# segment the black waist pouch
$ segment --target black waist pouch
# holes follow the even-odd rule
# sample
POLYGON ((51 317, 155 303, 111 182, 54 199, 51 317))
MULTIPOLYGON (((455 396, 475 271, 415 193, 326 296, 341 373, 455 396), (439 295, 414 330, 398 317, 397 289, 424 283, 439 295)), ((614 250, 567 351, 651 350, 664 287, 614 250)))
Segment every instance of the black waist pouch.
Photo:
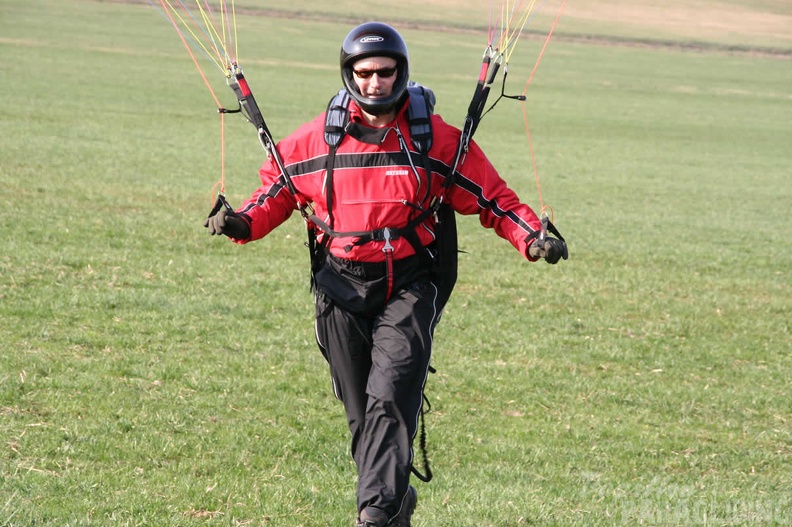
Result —
MULTIPOLYGON (((366 317, 373 317, 383 309, 386 300, 388 281, 386 262, 360 262, 339 258, 328 254, 323 264, 314 275, 314 283, 317 289, 323 293, 337 305, 353 314, 366 317)), ((417 257, 413 256, 405 259, 394 261, 393 267, 394 277, 394 294, 412 282, 429 278, 429 269, 423 269, 417 257)))

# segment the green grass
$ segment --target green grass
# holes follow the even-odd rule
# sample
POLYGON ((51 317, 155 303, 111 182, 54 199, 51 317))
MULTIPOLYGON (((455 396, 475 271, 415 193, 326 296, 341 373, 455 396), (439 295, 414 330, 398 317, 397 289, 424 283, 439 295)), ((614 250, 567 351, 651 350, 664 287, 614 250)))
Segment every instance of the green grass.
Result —
MULTIPOLYGON (((545 200, 555 208, 556 223, 570 242, 571 259, 556 266, 527 264, 503 241, 464 217, 460 282, 437 333, 427 426, 435 481, 421 486, 415 526, 788 525, 792 519, 792 405, 788 396, 792 313, 792 186, 789 181, 792 77, 789 60, 553 41, 529 92, 529 114, 545 200)), ((38 0, 0 5, 0 181, 5 189, 0 200, 0 517, 1 526, 350 526, 353 517, 355 477, 341 405, 333 399, 325 364, 314 344, 303 227, 296 217, 264 240, 244 248, 207 236, 201 225, 210 205, 210 189, 219 176, 219 127, 212 100, 172 30, 148 5, 38 0)), ((346 22, 241 17, 239 21, 242 60, 275 134, 281 137, 321 110, 338 87, 337 44, 349 28, 346 22)), ((459 125, 474 84, 483 38, 480 33, 442 33, 406 28, 415 77, 435 88, 439 113, 459 125)), ((484 122, 476 136, 505 177, 530 204, 538 203, 519 107, 505 101, 484 122)), ((227 194, 237 204, 254 189, 263 155, 248 123, 230 118, 227 125, 227 194)), ((520 47, 509 76, 520 92, 541 44, 530 40, 520 47)))

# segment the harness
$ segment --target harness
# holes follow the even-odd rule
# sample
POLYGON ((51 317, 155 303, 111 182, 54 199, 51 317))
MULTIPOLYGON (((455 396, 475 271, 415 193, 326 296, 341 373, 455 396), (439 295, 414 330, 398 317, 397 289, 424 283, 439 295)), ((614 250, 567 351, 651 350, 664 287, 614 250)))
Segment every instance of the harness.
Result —
MULTIPOLYGON (((311 255, 312 269, 315 273, 323 263, 327 247, 333 238, 348 237, 356 239, 344 248, 348 252, 357 246, 376 241, 385 242, 383 249, 388 277, 388 299, 392 293, 393 277, 393 250, 392 241, 403 238, 410 243, 422 266, 432 269, 437 258, 422 245, 416 229, 438 210, 433 201, 426 209, 419 205, 431 196, 431 165, 429 157, 433 137, 431 118, 435 102, 435 95, 430 89, 412 82, 406 89, 409 95, 407 117, 412 147, 420 155, 420 164, 425 170, 428 176, 426 196, 416 204, 411 205, 420 212, 405 225, 380 228, 369 231, 336 231, 333 224, 333 175, 337 150, 346 135, 350 135, 362 141, 379 142, 391 128, 364 132, 368 137, 361 135, 360 128, 350 121, 349 105, 351 98, 346 89, 340 90, 330 101, 327 107, 324 134, 324 138, 329 148, 326 168, 327 222, 314 214, 308 217, 312 224, 325 233, 321 243, 317 242, 315 229, 309 228, 309 248, 311 255)), ((407 155, 413 170, 418 171, 402 133, 395 127, 402 149, 407 155)))

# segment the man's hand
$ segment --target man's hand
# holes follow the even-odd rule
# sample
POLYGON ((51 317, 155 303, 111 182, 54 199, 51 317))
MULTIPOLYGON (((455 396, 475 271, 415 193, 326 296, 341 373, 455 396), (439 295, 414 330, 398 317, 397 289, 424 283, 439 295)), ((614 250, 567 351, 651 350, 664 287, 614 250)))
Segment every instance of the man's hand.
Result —
POLYGON ((564 260, 568 259, 568 250, 565 242, 556 238, 548 237, 544 239, 543 247, 539 247, 536 242, 529 246, 528 252, 530 257, 535 258, 544 258, 547 263, 552 264, 556 264, 562 257, 564 260))
POLYGON ((208 218, 204 223, 204 227, 208 228, 211 235, 218 235, 222 234, 235 239, 244 240, 250 237, 250 228, 247 222, 241 217, 235 213, 222 207, 215 215, 208 218))

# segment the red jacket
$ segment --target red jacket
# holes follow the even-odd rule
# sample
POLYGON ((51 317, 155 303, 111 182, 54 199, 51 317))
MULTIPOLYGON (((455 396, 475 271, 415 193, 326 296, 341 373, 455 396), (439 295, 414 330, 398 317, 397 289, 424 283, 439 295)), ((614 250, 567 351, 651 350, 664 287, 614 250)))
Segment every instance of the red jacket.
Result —
MULTIPOLYGON (((415 206, 427 207, 432 197, 442 195, 444 178, 453 163, 461 131, 446 123, 437 115, 432 115, 433 141, 429 155, 433 177, 430 186, 419 155, 411 143, 405 103, 380 144, 369 144, 346 134, 337 150, 333 175, 332 228, 338 232, 371 231, 384 228, 402 228, 421 212, 415 206), (394 128, 398 128, 410 148, 413 167, 400 146, 399 138, 394 128)), ((455 184, 446 191, 445 202, 460 214, 478 214, 482 225, 493 229, 528 258, 526 237, 540 226, 540 220, 529 206, 521 203, 477 145, 471 142, 467 155, 458 168, 455 184)), ((329 148, 324 139, 325 114, 323 113, 278 143, 277 148, 300 196, 311 203, 317 217, 328 223, 327 190, 324 186, 329 148)), ((259 171, 262 185, 238 210, 250 224, 251 237, 236 243, 245 243, 264 237, 297 210, 297 200, 287 189, 274 162, 268 159, 259 171)), ((336 256, 357 261, 375 262, 384 260, 384 241, 373 241, 357 246, 352 245, 357 237, 339 237, 331 240, 329 251, 336 256)), ((404 237, 392 241, 394 260, 414 255, 414 249, 404 237)), ((432 216, 416 230, 424 247, 434 240, 432 216)), ((350 104, 350 120, 362 124, 361 112, 353 100, 350 104)))

